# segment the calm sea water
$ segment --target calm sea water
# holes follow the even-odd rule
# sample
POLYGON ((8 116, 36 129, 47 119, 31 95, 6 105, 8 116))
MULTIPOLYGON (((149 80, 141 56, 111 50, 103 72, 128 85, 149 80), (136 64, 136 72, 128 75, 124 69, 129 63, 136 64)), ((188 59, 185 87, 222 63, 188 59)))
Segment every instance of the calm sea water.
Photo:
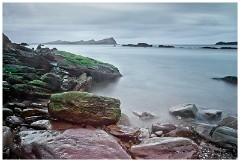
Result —
POLYGON ((170 115, 168 111, 169 107, 184 103, 194 103, 198 107, 218 109, 223 110, 223 116, 228 115, 237 115, 237 86, 229 84, 224 82, 210 79, 214 77, 222 77, 230 75, 237 76, 237 50, 220 50, 193 48, 141 48, 114 46, 74 45, 45 45, 49 48, 55 47, 59 50, 63 50, 89 57, 113 64, 118 68, 123 76, 115 83, 110 84, 106 87, 97 87, 91 91, 97 94, 117 98, 121 100, 121 110, 128 115, 135 126, 148 126, 156 122, 165 122, 174 120, 174 117, 170 115), (153 120, 143 121, 135 116, 131 111, 147 111, 156 114, 157 118, 153 120))

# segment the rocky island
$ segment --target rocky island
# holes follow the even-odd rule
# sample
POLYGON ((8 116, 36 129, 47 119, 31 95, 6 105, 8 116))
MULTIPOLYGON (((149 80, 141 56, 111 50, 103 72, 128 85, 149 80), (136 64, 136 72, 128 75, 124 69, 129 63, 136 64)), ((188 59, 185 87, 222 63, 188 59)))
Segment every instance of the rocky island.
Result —
POLYGON ((117 43, 113 37, 109 38, 103 39, 102 40, 98 40, 96 41, 92 39, 93 40, 83 41, 85 40, 77 41, 64 41, 60 40, 48 42, 46 43, 42 43, 45 44, 63 44, 78 45, 116 45, 117 43))
POLYGON ((134 47, 153 47, 153 46, 146 43, 138 43, 137 45, 131 44, 125 44, 121 46, 134 47))
POLYGON ((221 42, 218 42, 214 45, 238 45, 238 43, 236 42, 225 42, 219 41, 221 42))
MULTIPOLYGON (((169 112, 178 120, 177 124, 169 123, 155 123, 149 128, 138 128, 131 125, 131 122, 125 114, 121 113, 121 101, 112 97, 100 96, 88 92, 90 88, 99 83, 115 81, 122 76, 118 69, 113 65, 82 56, 73 54, 65 51, 60 51, 55 48, 52 49, 44 48, 40 44, 35 50, 26 47, 20 44, 15 44, 10 41, 8 37, 3 34, 3 131, 3 158, 6 159, 237 159, 237 118, 229 116, 225 118, 216 125, 197 124, 189 121, 196 118, 203 118, 207 120, 215 120, 222 114, 221 110, 202 110, 194 104, 182 104, 169 108, 169 112)), ((141 121, 145 116, 150 120, 155 116, 147 112, 137 113, 141 121)), ((139 44, 139 46, 150 46, 145 44, 139 44)), ((230 79, 235 81, 235 77, 230 79)))

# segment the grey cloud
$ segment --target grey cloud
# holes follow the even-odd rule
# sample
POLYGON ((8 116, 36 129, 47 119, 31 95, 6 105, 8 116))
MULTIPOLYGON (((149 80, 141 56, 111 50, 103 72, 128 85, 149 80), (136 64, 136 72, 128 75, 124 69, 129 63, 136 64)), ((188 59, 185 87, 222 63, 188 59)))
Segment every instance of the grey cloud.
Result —
POLYGON ((148 3, 62 3, 3 3, 3 32, 14 38, 10 38, 17 42, 25 41, 28 42, 45 42, 59 39, 64 40, 99 39, 104 36, 108 37, 112 36, 117 39, 117 43, 136 43, 145 38, 145 42, 154 43, 162 42, 173 43, 215 43, 210 41, 230 40, 234 42, 237 38, 237 3, 148 3))

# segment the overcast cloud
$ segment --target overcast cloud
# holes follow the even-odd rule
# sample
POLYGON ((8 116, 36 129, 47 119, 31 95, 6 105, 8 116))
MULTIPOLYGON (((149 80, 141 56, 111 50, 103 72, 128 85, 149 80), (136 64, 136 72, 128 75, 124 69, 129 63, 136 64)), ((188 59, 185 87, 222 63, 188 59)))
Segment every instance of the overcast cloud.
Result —
POLYGON ((3 32, 14 42, 18 42, 37 43, 58 40, 67 40, 71 41, 88 40, 93 39, 97 40, 110 37, 114 37, 118 44, 144 42, 152 44, 212 44, 221 41, 237 41, 237 3, 112 3, 25 3, 3 3, 3 32))

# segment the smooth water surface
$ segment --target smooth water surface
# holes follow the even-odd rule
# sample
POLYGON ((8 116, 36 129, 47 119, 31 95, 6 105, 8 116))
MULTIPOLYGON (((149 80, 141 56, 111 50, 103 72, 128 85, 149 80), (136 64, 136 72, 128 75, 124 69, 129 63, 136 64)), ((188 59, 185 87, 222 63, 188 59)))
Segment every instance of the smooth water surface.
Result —
POLYGON ((134 125, 141 126, 145 126, 158 121, 161 122, 170 121, 174 118, 168 112, 169 107, 184 103, 194 103, 198 107, 211 108, 223 110, 223 116, 228 115, 237 115, 237 86, 229 84, 224 82, 210 79, 214 77, 222 77, 230 75, 237 76, 237 50, 219 50, 194 48, 190 49, 182 48, 151 48, 111 46, 89 45, 45 45, 51 48, 55 47, 59 50, 67 51, 110 63, 117 66, 123 76, 117 82, 101 88, 96 88, 91 91, 97 94, 117 98, 121 100, 121 110, 129 116, 134 125), (142 121, 133 115, 132 111, 148 111, 155 114, 159 117, 150 121, 142 121))

